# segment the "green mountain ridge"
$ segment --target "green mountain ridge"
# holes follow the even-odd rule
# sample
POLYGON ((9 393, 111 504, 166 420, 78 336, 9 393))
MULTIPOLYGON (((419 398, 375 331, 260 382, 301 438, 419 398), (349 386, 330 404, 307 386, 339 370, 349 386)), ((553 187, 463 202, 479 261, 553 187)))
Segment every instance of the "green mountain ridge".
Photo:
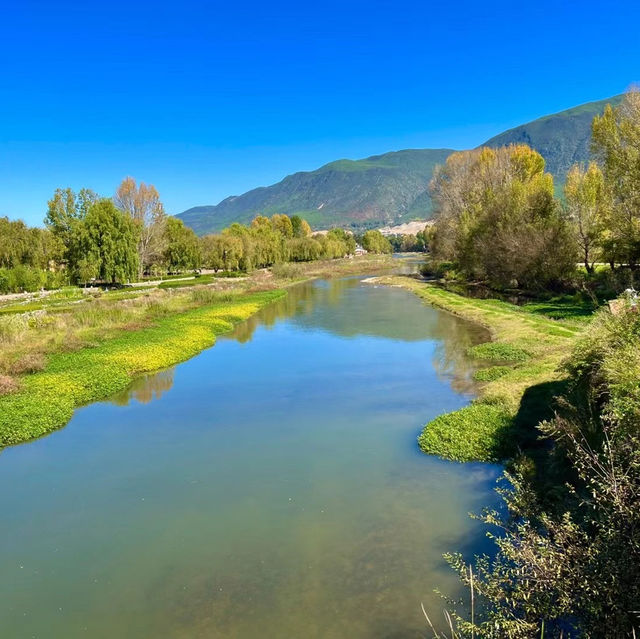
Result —
MULTIPOLYGON (((453 149, 410 149, 390 152, 358 160, 342 159, 331 162, 313 171, 295 173, 270 186, 256 188, 241 195, 228 197, 216 205, 198 206, 188 209, 177 216, 200 235, 221 230, 234 222, 248 223, 255 215, 281 213, 302 215, 316 230, 336 226, 364 229, 431 217, 431 204, 428 188, 435 166, 445 162, 453 149)), ((606 104, 618 105, 623 96, 615 96, 609 99, 588 103, 537 119, 506 131, 488 140, 483 146, 498 147, 514 143, 526 143, 541 153, 547 162, 547 168, 561 185, 571 164, 589 161, 590 123, 596 114, 602 113, 606 104)))
POLYGON ((588 103, 563 111, 542 117, 523 125, 508 130, 490 139, 482 146, 499 147, 515 143, 525 143, 535 149, 545 158, 547 170, 562 182, 572 164, 588 162, 590 155, 591 123, 595 115, 601 114, 607 104, 618 105, 624 96, 619 95, 608 99, 588 103))

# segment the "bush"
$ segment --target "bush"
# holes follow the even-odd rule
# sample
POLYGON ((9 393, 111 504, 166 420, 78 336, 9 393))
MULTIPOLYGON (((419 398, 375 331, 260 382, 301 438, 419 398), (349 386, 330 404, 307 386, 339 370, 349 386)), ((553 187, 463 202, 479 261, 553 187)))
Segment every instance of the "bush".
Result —
POLYGON ((17 391, 19 387, 18 384, 12 377, 0 374, 0 396, 8 395, 17 391))
POLYGON ((304 273, 302 267, 296 264, 290 263, 279 263, 273 265, 271 269, 273 275, 279 278, 286 279, 295 279, 301 277, 304 273))
POLYGON ((43 370, 46 363, 45 357, 39 353, 30 353, 25 355, 24 355, 12 363, 9 368, 9 372, 14 375, 31 374, 43 370))
POLYGON ((0 268, 0 294, 4 294, 26 292, 35 292, 44 288, 59 288, 64 282, 64 275, 48 271, 30 266, 20 265, 14 268, 0 268))
POLYGON ((430 259, 420 266, 420 273, 425 277, 432 277, 440 279, 445 277, 448 272, 452 271, 456 271, 457 266, 454 262, 441 260, 430 259))

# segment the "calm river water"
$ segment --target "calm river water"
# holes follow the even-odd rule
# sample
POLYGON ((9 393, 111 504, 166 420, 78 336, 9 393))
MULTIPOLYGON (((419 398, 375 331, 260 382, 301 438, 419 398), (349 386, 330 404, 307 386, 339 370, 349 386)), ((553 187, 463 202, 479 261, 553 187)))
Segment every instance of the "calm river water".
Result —
POLYGON ((39 441, 4 450, 0 456, 2 530, 0 545, 0 636, 14 639, 285 638, 394 639, 428 636, 420 608, 421 601, 439 618, 444 604, 432 589, 458 594, 458 582, 441 557, 449 549, 471 553, 485 547, 483 528, 466 514, 494 501, 492 488, 499 469, 490 465, 450 463, 421 454, 415 440, 425 420, 468 403, 473 389, 466 348, 486 338, 481 329, 425 305, 404 290, 374 286, 353 278, 302 285, 191 361, 137 381, 126 394, 78 410, 69 426, 39 441))

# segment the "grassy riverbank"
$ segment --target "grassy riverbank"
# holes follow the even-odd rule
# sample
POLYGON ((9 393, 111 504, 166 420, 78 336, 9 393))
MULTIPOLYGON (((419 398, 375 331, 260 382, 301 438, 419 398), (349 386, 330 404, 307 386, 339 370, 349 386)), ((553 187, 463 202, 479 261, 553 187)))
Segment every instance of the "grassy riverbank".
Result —
POLYGON ((254 272, 242 278, 201 278, 183 281, 171 280, 172 287, 157 286, 106 291, 68 288, 49 295, 16 301, 11 299, 0 305, 0 446, 12 445, 38 437, 66 425, 76 407, 104 398, 127 387, 136 376, 172 365, 190 358, 214 343, 217 335, 229 331, 235 323, 246 320, 267 304, 285 295, 287 286, 316 277, 335 277, 357 273, 382 272, 395 264, 388 255, 284 266, 254 272))
POLYGON ((381 277, 380 282, 406 288, 428 303, 485 326, 491 331, 492 341, 472 348, 469 353, 481 366, 475 376, 480 384, 478 397, 471 405, 454 412, 439 416, 429 423, 419 437, 419 445, 424 452, 459 461, 498 461, 516 457, 521 449, 537 446, 537 432, 534 427, 540 420, 551 416, 552 398, 562 389, 564 376, 559 370, 560 365, 570 352, 575 341, 589 321, 583 313, 572 313, 572 304, 553 303, 518 306, 495 299, 473 299, 450 292, 434 284, 403 276, 381 277))
POLYGON ((60 352, 50 356, 43 370, 23 377, 19 391, 0 397, 0 442, 3 446, 22 442, 43 435, 66 424, 76 407, 108 396, 127 387, 135 376, 169 366, 192 357, 215 342, 216 336, 231 330, 234 324, 249 317, 265 305, 287 293, 277 290, 267 292, 230 296, 223 300, 214 300, 202 306, 159 319, 147 327, 129 331, 123 330, 119 336, 103 340, 94 346, 70 352, 60 352))

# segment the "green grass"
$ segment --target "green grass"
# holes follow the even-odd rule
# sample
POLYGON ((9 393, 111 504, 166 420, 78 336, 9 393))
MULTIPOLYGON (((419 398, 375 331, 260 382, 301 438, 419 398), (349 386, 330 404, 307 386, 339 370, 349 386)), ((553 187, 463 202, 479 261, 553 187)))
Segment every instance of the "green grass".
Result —
POLYGON ((559 371, 559 367, 588 323, 584 304, 570 299, 559 299, 552 303, 533 303, 523 307, 495 299, 476 299, 462 296, 431 283, 423 282, 410 277, 395 276, 379 278, 381 282, 407 288, 428 303, 485 326, 490 330, 492 341, 469 348, 468 355, 480 362, 496 362, 501 365, 478 369, 473 377, 482 383, 478 397, 471 406, 439 417, 427 424, 419 438, 420 446, 424 452, 459 461, 488 461, 507 460, 520 447, 537 441, 536 424, 548 416, 553 392, 562 386, 563 376, 559 371))
POLYGON ((472 347, 468 350, 468 354, 472 357, 477 359, 493 361, 514 362, 523 362, 530 358, 530 353, 527 351, 514 345, 502 342, 489 342, 472 347))
POLYGON ((507 366, 492 366, 492 367, 480 369, 474 372, 473 377, 476 381, 485 382, 494 381, 502 377, 510 372, 511 367, 507 366))
POLYGON ((213 275, 206 275, 187 280, 174 280, 164 281, 158 285, 159 288, 164 289, 179 288, 209 284, 213 281, 214 278, 213 275))
POLYGON ((115 338, 102 340, 97 346, 72 352, 52 354, 43 372, 23 376, 20 380, 21 387, 18 392, 0 397, 0 445, 4 446, 24 442, 66 425, 76 407, 108 396, 127 387, 131 380, 138 375, 167 367, 187 359, 214 344, 216 336, 231 330, 234 324, 248 318, 265 305, 286 294, 280 290, 265 292, 233 296, 227 301, 219 301, 188 311, 167 316, 142 329, 119 333, 115 338))
POLYGON ((439 416, 432 420, 418 437, 418 443, 423 452, 458 461, 482 460, 495 462, 503 459, 512 422, 512 416, 501 406, 486 404, 473 404, 459 410, 439 416))

